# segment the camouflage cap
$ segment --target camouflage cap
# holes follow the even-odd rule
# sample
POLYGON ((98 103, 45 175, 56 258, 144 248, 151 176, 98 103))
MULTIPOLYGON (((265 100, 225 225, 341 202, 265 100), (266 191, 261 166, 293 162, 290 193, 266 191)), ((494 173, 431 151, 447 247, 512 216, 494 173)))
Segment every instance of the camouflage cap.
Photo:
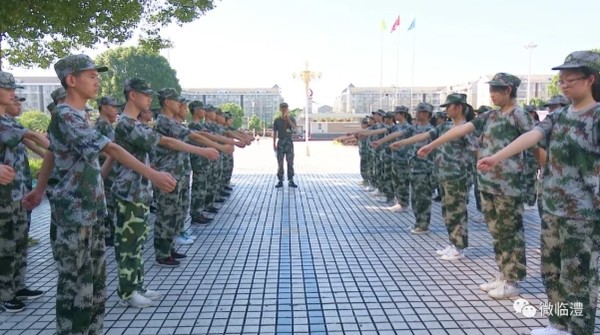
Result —
POLYGON ((222 117, 223 113, 222 109, 217 107, 218 108, 214 108, 214 111, 218 114, 216 115, 221 115, 222 117))
POLYGON ((82 71, 89 70, 96 70, 99 72, 104 72, 108 71, 108 68, 104 66, 96 66, 92 59, 88 56, 84 54, 77 55, 70 55, 60 59, 54 66, 55 71, 58 77, 61 81, 69 75, 82 71))
POLYGON ((24 97, 17 97, 13 100, 21 102, 25 102, 26 100, 26 98, 24 97))
POLYGON ((197 109, 205 109, 205 107, 202 101, 194 100, 188 104, 188 107, 191 113, 197 109))
POLYGON ((285 102, 282 102, 282 104, 281 102, 279 106, 280 108, 289 107, 287 103, 285 102))
POLYGON ((365 117, 361 119, 361 124, 367 124, 368 122, 368 117, 365 117))
POLYGON ((573 52, 567 56, 563 64, 552 68, 552 70, 573 69, 577 68, 586 67, 593 69, 600 72, 600 52, 587 50, 585 51, 577 51, 573 52))
POLYGON ((164 100, 175 100, 179 101, 180 97, 180 96, 176 89, 172 88, 164 88, 158 91, 158 95, 159 99, 164 100))
POLYGON ((56 104, 53 102, 51 102, 51 103, 47 105, 47 108, 50 113, 52 113, 56 107, 56 104))
POLYGON ((404 106, 397 106, 395 107, 393 112, 396 113, 408 113, 409 111, 408 107, 404 106))
POLYGON ((124 86, 124 92, 127 92, 134 91, 146 94, 153 94, 154 92, 151 86, 151 84, 148 80, 141 78, 130 78, 125 81, 124 86))
POLYGON ((420 102, 415 109, 415 111, 419 112, 424 111, 430 113, 430 114, 434 112, 433 111, 434 107, 430 104, 426 102, 420 102))
POLYGON ((225 114, 224 112, 224 116, 226 120, 231 119, 233 118, 232 114, 230 112, 226 112, 225 114))
POLYGON ((367 120, 368 119, 374 120, 374 117, 371 115, 366 116, 367 120))
POLYGON ((487 83, 491 86, 497 86, 506 87, 511 86, 515 88, 519 87, 521 80, 517 77, 513 75, 506 73, 498 73, 487 83))
POLYGON ((66 98, 66 90, 62 87, 60 87, 56 89, 51 93, 51 97, 55 104, 57 104, 59 100, 66 98))
POLYGON ((525 105, 524 108, 525 111, 528 112, 536 112, 538 110, 536 106, 532 105, 525 105))
POLYGON ((441 103, 440 107, 445 107, 452 104, 461 104, 468 105, 466 99, 467 98, 466 94, 460 93, 452 93, 446 97, 446 101, 442 104, 441 103))
POLYGON ((561 95, 555 95, 557 96, 553 96, 548 102, 544 104, 544 108, 545 107, 552 105, 559 105, 566 106, 570 104, 570 102, 565 96, 561 95))
POLYGON ((180 97, 179 100, 180 103, 183 104, 187 104, 191 101, 189 100, 188 100, 184 97, 180 97))
POLYGON ((0 88, 9 89, 23 89, 24 87, 19 85, 18 86, 14 77, 11 73, 8 72, 0 71, 0 88))
POLYGON ((372 112, 372 115, 377 115, 384 116, 386 112, 383 110, 379 109, 376 111, 372 112))
POLYGON ((395 113, 391 112, 387 112, 382 116, 385 118, 394 118, 395 113))
POLYGON ((205 107, 205 110, 208 112, 216 112, 216 108, 213 106, 209 104, 208 103, 205 107))
POLYGON ((116 99, 112 96, 104 96, 97 100, 97 104, 99 108, 101 106, 107 105, 111 106, 116 107, 119 105, 116 99))
POLYGON ((438 111, 434 113, 435 117, 440 118, 447 118, 447 116, 446 112, 442 111, 438 111))
POLYGON ((479 109, 474 109, 474 112, 478 114, 487 112, 488 111, 493 110, 493 108, 489 106, 485 105, 483 105, 478 108, 479 109))

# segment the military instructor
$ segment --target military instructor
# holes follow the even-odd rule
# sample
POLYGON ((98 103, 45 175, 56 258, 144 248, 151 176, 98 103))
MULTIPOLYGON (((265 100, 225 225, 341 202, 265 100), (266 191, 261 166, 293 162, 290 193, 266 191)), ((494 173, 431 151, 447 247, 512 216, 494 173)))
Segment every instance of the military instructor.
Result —
POLYGON ((284 168, 283 165, 284 155, 287 163, 287 172, 288 186, 294 188, 298 186, 293 182, 294 172, 294 150, 292 136, 296 129, 296 122, 294 118, 289 116, 288 103, 282 102, 279 107, 280 109, 281 115, 274 120, 273 129, 273 146, 278 162, 278 169, 277 173, 278 181, 275 188, 279 188, 283 187, 284 168))

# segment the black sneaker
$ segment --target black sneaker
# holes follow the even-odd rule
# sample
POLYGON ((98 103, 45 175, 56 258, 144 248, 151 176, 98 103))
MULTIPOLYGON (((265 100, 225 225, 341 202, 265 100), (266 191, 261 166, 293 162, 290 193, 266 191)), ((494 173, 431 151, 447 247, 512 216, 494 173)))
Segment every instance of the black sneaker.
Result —
POLYGON ((441 201, 441 197, 442 196, 439 195, 435 196, 432 200, 436 202, 440 202, 441 201))
POLYGON ((15 294, 16 299, 25 300, 31 299, 35 299, 41 297, 44 293, 44 291, 38 290, 23 289, 18 291, 15 294))
POLYGON ((208 218, 202 215, 200 217, 194 218, 191 219, 191 223, 194 224, 207 224, 214 220, 212 218, 208 218))
POLYGON ((176 260, 171 256, 170 257, 163 259, 157 259, 156 262, 159 265, 166 267, 176 267, 180 265, 180 262, 176 260))
POLYGON ((229 192, 223 191, 222 193, 221 191, 221 196, 228 197, 231 195, 229 192))
POLYGON ((284 182, 280 181, 276 184, 276 186, 274 187, 279 188, 283 187, 283 183, 284 182))
POLYGON ((233 191, 233 188, 229 186, 227 186, 223 188, 225 189, 223 190, 229 191, 233 191))
POLYGON ((290 180, 288 184, 289 187, 296 188, 299 186, 293 182, 295 181, 290 180))
POLYGON ((114 239, 109 238, 105 238, 105 246, 108 247, 114 247, 114 239))
POLYGON ((208 212, 209 213, 218 213, 218 211, 219 209, 213 206, 210 207, 205 209, 204 211, 208 212))
POLYGON ((222 198, 220 198, 213 201, 216 203, 222 203, 226 201, 222 198))
POLYGON ((25 304, 16 298, 11 299, 13 300, 7 301, 0 301, 0 307, 6 311, 7 312, 14 313, 22 311, 25 309, 25 304))
POLYGON ((175 251, 171 251, 171 258, 176 259, 183 259, 187 257, 187 255, 179 253, 175 251))

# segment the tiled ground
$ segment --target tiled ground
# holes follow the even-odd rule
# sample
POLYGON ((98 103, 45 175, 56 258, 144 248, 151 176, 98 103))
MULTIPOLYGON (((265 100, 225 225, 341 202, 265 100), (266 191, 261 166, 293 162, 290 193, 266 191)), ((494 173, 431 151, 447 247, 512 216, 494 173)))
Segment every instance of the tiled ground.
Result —
MULTIPOLYGON (((179 248, 189 256, 178 269, 161 268, 153 263, 153 248, 150 240, 145 251, 147 286, 165 293, 165 297, 153 307, 142 310, 118 306, 114 253, 112 249, 107 252, 109 294, 105 324, 106 334, 325 334, 529 334, 530 328, 547 324, 543 317, 529 318, 516 314, 510 301, 494 301, 476 287, 488 278, 495 270, 489 235, 483 223, 470 222, 470 246, 467 260, 453 262, 442 261, 434 256, 435 249, 445 244, 447 235, 440 216, 439 203, 434 204, 431 235, 417 236, 409 234, 413 215, 390 213, 359 187, 357 149, 337 146, 327 142, 311 143, 311 158, 306 158, 303 144, 296 144, 297 190, 275 190, 275 160, 269 140, 236 152, 235 191, 211 225, 193 226, 188 231, 198 236, 194 245, 179 248)), ((54 297, 56 273, 48 241, 48 205, 44 204, 34 212, 32 235, 42 242, 30 249, 28 281, 31 287, 49 290, 45 296, 29 303, 26 311, 13 315, 0 311, 0 334, 52 334, 54 330, 54 297)), ((539 219, 536 211, 527 211, 526 216, 528 278, 522 285, 524 297, 536 306, 545 299, 539 272, 539 219)))

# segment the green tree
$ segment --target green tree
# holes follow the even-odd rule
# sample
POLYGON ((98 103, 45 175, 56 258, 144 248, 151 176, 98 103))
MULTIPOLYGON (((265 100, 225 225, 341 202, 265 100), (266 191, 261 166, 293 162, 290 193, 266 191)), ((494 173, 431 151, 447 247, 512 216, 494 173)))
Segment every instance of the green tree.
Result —
POLYGON ((262 129, 262 121, 258 116, 254 115, 252 115, 249 120, 248 125, 249 130, 253 130, 257 131, 262 129))
POLYGON ((136 32, 140 33, 141 44, 154 50, 158 50, 171 44, 160 36, 161 28, 171 23, 181 25, 193 21, 213 8, 215 0, 68 0, 43 1, 3 0, 0 10, 0 42, 8 47, 0 50, 0 70, 4 59, 14 66, 30 67, 37 66, 46 68, 57 58, 65 56, 75 50, 83 48, 91 48, 99 44, 108 46, 122 43, 131 38, 136 32))
POLYGON ((543 109, 544 107, 545 101, 543 99, 539 98, 532 98, 530 102, 530 104, 535 106, 539 109, 543 109))
POLYGON ((562 94, 558 81, 559 79, 559 75, 557 74, 553 76, 547 88, 548 90, 548 95, 551 97, 562 94))
POLYGON ((46 113, 34 110, 25 112, 17 118, 17 122, 18 122, 24 127, 31 130, 39 132, 46 132, 50 121, 50 116, 46 113))
MULTIPOLYGON (((144 78, 150 82, 155 90, 170 87, 175 89, 181 92, 181 87, 176 76, 176 72, 169 64, 166 58, 162 56, 157 52, 144 47, 119 47, 107 51, 98 56, 96 62, 108 67, 109 71, 101 75, 99 96, 108 95, 112 95, 120 102, 124 102, 123 85, 126 79, 134 77, 144 78)), ((158 107, 158 101, 155 96, 153 103, 153 107, 158 107)))
POLYGON ((225 103, 220 106, 220 107, 223 112, 229 112, 233 117, 233 123, 232 127, 235 129, 239 129, 242 125, 244 120, 244 112, 242 108, 242 107, 237 104, 233 103, 225 103))
MULTIPOLYGON (((299 108, 295 108, 293 109, 288 111, 289 116, 294 117, 292 118, 297 119, 299 114, 303 113, 303 109, 299 108)), ((278 110, 273 116, 273 120, 281 116, 281 111, 278 110)))

